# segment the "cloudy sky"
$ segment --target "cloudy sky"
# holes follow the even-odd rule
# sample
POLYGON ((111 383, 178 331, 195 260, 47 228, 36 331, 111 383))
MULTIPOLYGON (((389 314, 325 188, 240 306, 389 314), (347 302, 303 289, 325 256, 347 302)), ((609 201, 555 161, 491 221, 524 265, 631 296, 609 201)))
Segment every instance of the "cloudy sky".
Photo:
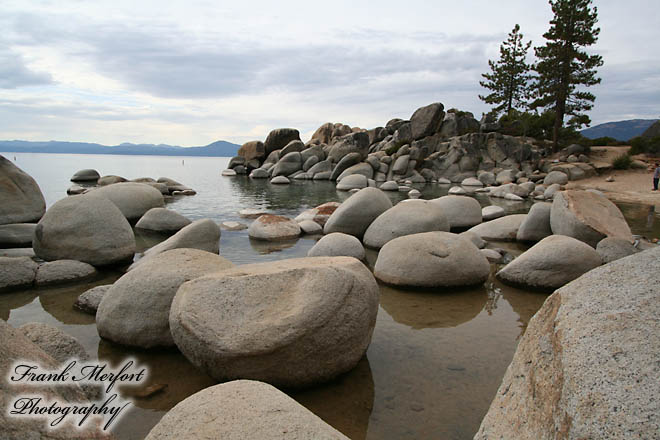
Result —
MULTIPOLYGON (((114 145, 122 142, 175 144, 184 146, 203 145, 221 139, 238 143, 263 138, 275 127, 297 127, 305 141, 322 122, 341 122, 367 128, 383 125, 393 117, 408 118, 416 108, 434 102, 473 112, 477 117, 489 109, 478 99, 480 74, 488 70, 487 61, 498 57, 499 46, 516 22, 533 45, 541 45, 552 13, 546 0, 387 1, 249 1, 168 1, 2 0, 0 15, 0 139, 88 141, 114 145)), ((613 120, 660 117, 660 29, 657 22, 657 0, 595 0, 599 12, 600 40, 592 49, 603 56, 606 64, 600 71, 602 84, 592 88, 598 99, 590 115, 594 124, 613 120)))

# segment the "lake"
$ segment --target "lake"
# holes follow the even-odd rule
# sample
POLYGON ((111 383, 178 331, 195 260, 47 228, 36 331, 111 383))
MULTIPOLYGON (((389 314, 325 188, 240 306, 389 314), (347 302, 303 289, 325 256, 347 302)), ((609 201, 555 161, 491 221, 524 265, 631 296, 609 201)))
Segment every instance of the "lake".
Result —
MULTIPOLYGON (((301 391, 287 391, 292 397, 352 439, 471 439, 486 412, 530 318, 542 305, 547 295, 504 286, 493 276, 498 267, 492 265, 490 279, 482 287, 462 290, 408 291, 382 285, 377 323, 367 354, 354 370, 329 383, 301 391)), ((195 189, 198 195, 176 197, 166 206, 191 219, 210 218, 218 222, 233 220, 248 223, 237 214, 241 208, 262 208, 272 213, 293 217, 305 209, 330 201, 343 201, 349 194, 336 191, 334 183, 318 181, 293 181, 291 185, 271 185, 263 180, 252 180, 244 176, 223 178, 220 174, 230 158, 2 153, 38 181, 49 206, 65 196, 72 175, 82 168, 94 168, 102 175, 115 174, 130 179, 140 177, 169 177, 195 189)), ((73 309, 72 305, 78 295, 93 286, 111 283, 122 274, 109 271, 100 279, 80 285, 11 293, 0 295, 0 317, 15 326, 34 321, 49 323, 78 338, 92 356, 115 365, 131 355, 150 368, 149 382, 168 385, 164 391, 147 398, 136 398, 129 412, 115 427, 114 433, 120 439, 142 439, 167 410, 191 394, 213 384, 213 380, 200 372, 175 350, 140 350, 128 349, 99 338, 93 317, 73 309)), ((319 237, 305 237, 289 242, 268 243, 251 240, 245 231, 223 231, 220 244, 220 254, 236 264, 241 264, 304 256, 319 237)), ((640 205, 620 205, 635 233, 660 235, 658 214, 640 205)), ((496 203, 511 213, 526 212, 531 204, 477 197, 483 206, 496 203)), ((428 199, 446 195, 449 185, 413 185, 428 199)), ((136 235, 141 251, 155 243, 152 238, 136 235)), ((526 247, 513 243, 500 243, 514 254, 524 251, 526 247)), ((394 203, 406 197, 404 193, 387 193, 394 203)), ((377 253, 368 250, 367 265, 373 267, 377 253)))

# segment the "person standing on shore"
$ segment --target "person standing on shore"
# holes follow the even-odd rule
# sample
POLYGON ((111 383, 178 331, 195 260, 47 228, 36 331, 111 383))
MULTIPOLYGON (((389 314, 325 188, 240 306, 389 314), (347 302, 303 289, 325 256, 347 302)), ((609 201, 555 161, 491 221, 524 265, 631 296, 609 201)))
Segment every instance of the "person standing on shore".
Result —
POLYGON ((656 163, 655 166, 656 167, 653 174, 653 191, 657 191, 658 189, 658 184, 660 177, 660 163, 656 163))

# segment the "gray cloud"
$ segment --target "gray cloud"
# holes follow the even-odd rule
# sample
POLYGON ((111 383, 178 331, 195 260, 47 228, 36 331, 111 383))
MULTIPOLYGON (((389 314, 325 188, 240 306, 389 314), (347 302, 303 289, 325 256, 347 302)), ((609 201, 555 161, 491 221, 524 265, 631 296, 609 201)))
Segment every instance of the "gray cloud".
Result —
POLYGON ((47 73, 33 71, 27 67, 25 61, 22 56, 11 51, 0 49, 0 89, 13 89, 24 86, 44 85, 53 83, 51 75, 47 73))

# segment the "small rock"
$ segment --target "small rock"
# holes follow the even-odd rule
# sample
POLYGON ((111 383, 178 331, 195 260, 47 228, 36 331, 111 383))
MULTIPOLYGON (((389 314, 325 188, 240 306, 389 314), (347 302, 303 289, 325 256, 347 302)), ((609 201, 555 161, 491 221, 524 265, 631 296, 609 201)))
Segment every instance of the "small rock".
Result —
POLYGON ((248 234, 251 238, 269 241, 293 239, 300 235, 301 229, 297 222, 286 217, 271 214, 267 214, 259 217, 248 227, 248 234))
POLYGON ((98 307, 103 297, 110 287, 112 287, 112 283, 107 285, 103 285, 97 286, 86 291, 79 296, 74 303, 73 307, 88 314, 94 315, 96 314, 98 307))
POLYGON ((362 260, 365 258, 365 250, 361 242, 355 237, 347 234, 339 233, 331 233, 321 238, 307 253, 307 257, 313 257, 328 256, 326 257, 342 256, 353 257, 362 260))

